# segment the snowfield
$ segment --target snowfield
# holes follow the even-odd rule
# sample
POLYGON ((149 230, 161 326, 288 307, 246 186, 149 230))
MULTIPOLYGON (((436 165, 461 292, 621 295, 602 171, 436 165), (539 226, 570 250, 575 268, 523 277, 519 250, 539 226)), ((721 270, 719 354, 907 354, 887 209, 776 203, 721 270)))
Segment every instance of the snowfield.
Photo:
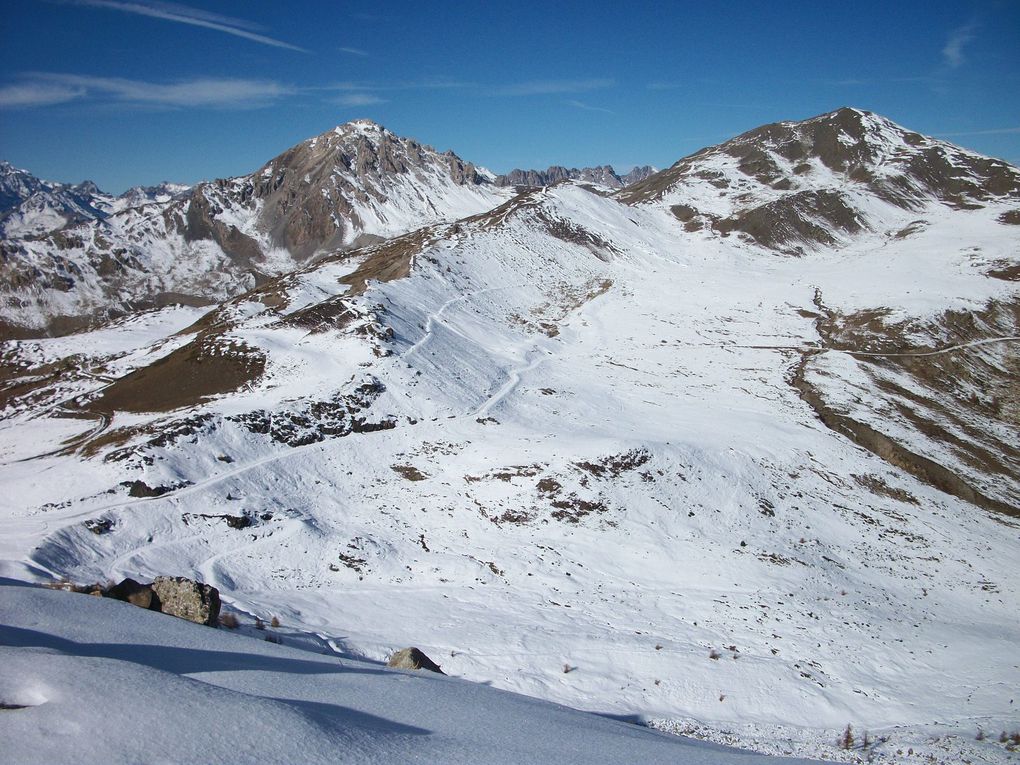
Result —
MULTIPOLYGON (((742 234, 684 225, 670 196, 629 204, 575 183, 520 194, 489 212, 431 227, 345 257, 325 258, 202 314, 196 309, 168 308, 69 339, 7 342, 2 360, 23 375, 0 420, 0 573, 15 579, 94 581, 186 574, 214 585, 244 625, 278 616, 291 640, 328 650, 346 666, 371 667, 402 646, 418 645, 456 678, 769 754, 859 762, 1009 762, 1016 758, 997 737, 1020 728, 1018 514, 1016 388, 1016 282, 993 274, 1020 263, 1018 228, 1002 219, 1018 202, 1009 196, 966 210, 927 198, 905 209, 862 193, 855 197, 862 230, 831 245, 801 241, 802 256, 781 255, 742 234), (216 386, 194 392, 193 370, 217 370, 216 386), (925 480, 923 459, 943 466, 953 480, 925 480), (850 752, 835 745, 849 723, 857 738, 850 752), (910 452, 884 454, 877 430, 910 452)), ((198 689, 178 676, 170 679, 241 714, 268 715, 284 726, 320 725, 279 698, 326 704, 331 681, 364 684, 349 738, 331 723, 314 735, 326 750, 342 738, 367 761, 402 761, 423 736, 390 723, 439 732, 424 761, 500 761, 476 750, 495 728, 536 744, 549 738, 530 725, 466 724, 475 740, 449 733, 454 715, 491 712, 488 700, 446 707, 490 691, 453 680, 412 678, 417 716, 395 716, 381 696, 402 675, 341 673, 277 694, 275 674, 207 670, 200 679, 223 688, 198 689)), ((565 750, 505 750, 516 761, 571 761, 575 733, 587 739, 575 760, 703 762, 730 754, 651 738, 611 744, 578 716, 551 735, 565 750)), ((239 638, 175 623, 173 628, 218 644, 239 638)), ((4 597, 56 599, 62 594, 13 587, 4 597)), ((497 694, 529 710, 560 708, 497 694)), ((258 657, 285 649, 251 642, 258 657)), ((87 606, 123 615, 120 603, 87 606)))
POLYGON ((6 762, 51 764, 64 763, 206 762, 397 763, 647 762, 722 765, 728 763, 807 762, 756 756, 662 733, 486 687, 429 673, 389 670, 377 664, 339 658, 215 630, 114 601, 39 589, 4 580, 0 584, 0 652, 5 670, 0 677, 0 726, 6 762))

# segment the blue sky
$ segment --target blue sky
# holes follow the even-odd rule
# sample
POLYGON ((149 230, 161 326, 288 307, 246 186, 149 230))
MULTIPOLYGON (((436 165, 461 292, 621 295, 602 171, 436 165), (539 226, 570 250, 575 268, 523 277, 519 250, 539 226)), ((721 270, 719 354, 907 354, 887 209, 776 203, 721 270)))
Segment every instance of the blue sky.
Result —
POLYGON ((48 179, 67 181, 91 178, 110 191, 165 179, 183 182, 248 173, 291 145, 351 119, 370 117, 391 129, 500 172, 516 167, 653 164, 664 168, 686 154, 767 122, 805 118, 846 105, 877 111, 911 128, 1020 164, 1020 1, 966 2, 750 2, 599 2, 341 2, 274 1, 173 3, 150 0, 4 0, 0 36, 0 157, 48 179))

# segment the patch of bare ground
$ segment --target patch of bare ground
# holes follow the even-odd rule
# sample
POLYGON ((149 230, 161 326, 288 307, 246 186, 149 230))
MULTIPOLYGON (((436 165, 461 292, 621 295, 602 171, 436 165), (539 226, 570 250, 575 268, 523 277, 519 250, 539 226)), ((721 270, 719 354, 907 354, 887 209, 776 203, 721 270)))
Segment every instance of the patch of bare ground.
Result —
POLYGON ((999 222, 1010 225, 1020 225, 1020 209, 1013 209, 1005 212, 998 216, 998 220, 999 222))
POLYGON ((366 258, 354 271, 341 279, 342 283, 350 285, 347 297, 365 293, 370 281, 386 282, 404 278, 410 275, 412 257, 426 249, 435 238, 435 231, 431 228, 425 228, 365 249, 366 258))
POLYGON ((993 264, 993 267, 985 271, 986 275, 994 278, 1006 281, 1020 281, 1020 263, 1011 263, 1007 261, 999 261, 993 264))
MULTIPOLYGON (((901 469, 947 493, 991 511, 1020 517, 1020 392, 1015 381, 1020 378, 1020 357, 1014 340, 1020 327, 1020 300, 991 302, 981 311, 949 311, 930 323, 887 322, 889 311, 879 309, 846 315, 827 309, 816 294, 820 316, 815 322, 824 347, 853 353, 879 403, 832 406, 820 391, 805 379, 805 371, 818 351, 805 352, 789 380, 824 424, 901 469), (917 433, 917 442, 929 445, 926 457, 879 430, 877 423, 893 417, 898 428, 917 433), (1006 341, 974 345, 998 337, 1006 341), (923 346, 917 340, 930 338, 923 346)), ((908 502, 912 500, 871 476, 854 476, 859 485, 871 492, 908 502)))
POLYGON ((608 262, 613 254, 619 254, 619 250, 609 241, 588 230, 562 219, 553 217, 540 210, 535 216, 537 220, 549 234, 562 241, 579 245, 586 248, 602 261, 608 262))
POLYGON ((429 477, 417 468, 410 465, 392 465, 391 469, 400 475, 406 480, 414 482, 423 481, 429 477))
POLYGON ((852 476, 858 485, 877 495, 889 497, 905 503, 914 504, 919 504, 917 498, 904 489, 891 486, 880 476, 866 474, 862 475, 856 474, 852 476))
POLYGON ((575 463, 576 467, 598 478, 617 478, 625 472, 635 470, 648 462, 651 456, 647 450, 641 449, 635 449, 623 454, 606 456, 595 461, 586 461, 575 463))
POLYGON ((233 392, 256 382, 264 372, 265 360, 262 354, 238 341, 229 341, 211 334, 202 334, 193 341, 151 364, 136 370, 117 380, 102 390, 96 399, 86 406, 89 410, 110 413, 118 411, 133 412, 168 412, 198 405, 217 395, 233 392))
POLYGON ((470 483, 475 483, 486 480, 498 480, 509 483, 515 478, 522 477, 532 477, 541 473, 544 466, 537 464, 532 465, 526 465, 510 466, 490 471, 480 476, 467 475, 463 478, 470 483))

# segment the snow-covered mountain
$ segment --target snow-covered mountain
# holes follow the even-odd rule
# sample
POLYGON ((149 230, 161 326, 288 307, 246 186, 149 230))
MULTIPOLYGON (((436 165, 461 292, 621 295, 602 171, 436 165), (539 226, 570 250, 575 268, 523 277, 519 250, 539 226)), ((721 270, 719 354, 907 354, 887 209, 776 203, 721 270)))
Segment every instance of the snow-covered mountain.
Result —
POLYGON ((0 161, 0 238, 9 239, 37 236, 73 223, 99 220, 105 217, 115 208, 117 198, 104 193, 90 180, 76 185, 63 184, 42 180, 23 170, 14 167, 9 163, 0 161))
POLYGON ((801 122, 774 123, 752 130, 718 146, 706 148, 621 192, 620 199, 629 204, 653 204, 669 208, 690 232, 708 228, 722 236, 734 235, 777 251, 800 255, 817 245, 838 246, 863 231, 875 231, 903 218, 904 212, 921 211, 933 201, 953 209, 980 209, 990 202, 1020 202, 1020 169, 1003 161, 989 158, 903 128, 880 116, 859 109, 845 108, 801 122))
POLYGON ((140 308, 179 302, 209 304, 243 292, 270 276, 287 272, 308 259, 403 233, 420 226, 482 212, 508 197, 510 191, 496 188, 487 175, 449 152, 439 153, 412 140, 398 137, 368 120, 349 123, 295 146, 250 175, 200 184, 181 195, 155 189, 153 203, 122 209, 35 240, 15 240, 2 243, 4 257, 0 272, 0 317, 10 334, 31 335, 93 325, 97 320, 140 308))
POLYGON ((378 660, 401 645, 418 644, 454 675, 593 711, 642 717, 658 727, 779 753, 900 763, 909 749, 933 762, 1008 761, 995 732, 1017 727, 1013 688, 1020 686, 1017 552, 1020 508, 1017 324, 1020 317, 1017 168, 911 133, 869 113, 842 109, 806 122, 769 126, 695 155, 615 196, 572 181, 520 193, 482 212, 356 248, 323 253, 210 309, 179 306, 137 313, 82 335, 6 342, 2 355, 0 573, 25 579, 192 575, 218 586, 230 607, 248 619, 273 615, 345 653, 378 660), (844 753, 834 744, 848 723, 871 734, 869 748, 844 753), (747 156, 774 171, 748 172, 747 156))
POLYGON ((507 186, 531 188, 546 186, 569 180, 575 180, 615 189, 621 189, 651 176, 657 172, 655 168, 647 165, 634 167, 621 177, 610 164, 596 167, 574 168, 567 168, 560 166, 553 166, 544 171, 515 169, 506 174, 495 177, 496 186, 507 186))

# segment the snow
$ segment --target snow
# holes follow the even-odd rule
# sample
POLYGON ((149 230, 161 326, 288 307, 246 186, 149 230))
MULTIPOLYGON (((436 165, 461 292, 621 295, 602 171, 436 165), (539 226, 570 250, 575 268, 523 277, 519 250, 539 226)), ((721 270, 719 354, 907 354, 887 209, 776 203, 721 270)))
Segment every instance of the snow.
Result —
MULTIPOLYGON (((248 344, 266 354, 265 378, 186 413, 115 416, 109 428, 146 426, 117 451, 24 458, 57 450, 68 436, 97 426, 48 411, 13 413, 0 430, 1 573, 21 579, 88 581, 183 572, 211 582, 246 623, 278 614, 294 640, 371 662, 416 643, 456 677, 602 714, 654 720, 656 727, 778 754, 909 763, 908 749, 941 763, 1011 761, 1002 745, 974 734, 1020 728, 1014 701, 1020 684, 1017 550, 1018 524, 934 489, 824 426, 789 383, 804 351, 820 350, 817 297, 833 312, 888 309, 889 321, 929 322, 950 309, 973 310, 1018 297, 1016 284, 984 275, 989 263, 1017 261, 1015 229, 995 222, 1007 203, 960 211, 932 202, 907 212, 848 190, 869 225, 865 231, 797 258, 781 256, 738 237, 686 231, 667 209, 685 198, 725 215, 731 202, 696 182, 655 204, 628 207, 570 184, 544 189, 454 227, 433 226, 407 278, 373 285, 350 299, 339 279, 358 264, 322 260, 280 281, 282 309, 267 307, 255 294, 231 304, 225 342, 248 344), (278 421, 374 382, 380 392, 359 417, 397 427, 288 446, 229 418, 263 409, 278 421), (357 318, 347 327, 297 331, 286 316, 342 294, 357 318), (199 432, 157 445, 146 441, 192 414, 209 417, 199 432), (840 752, 834 743, 847 723, 881 741, 867 751, 840 752), (158 498, 130 497, 121 483, 136 480, 171 490, 158 498), (81 525, 87 519, 109 520, 113 530, 100 536, 81 525), (254 524, 233 530, 220 517, 245 513, 254 524)), ((946 464, 954 464, 946 444, 926 443, 887 410, 857 356, 828 350, 813 356, 805 376, 832 400, 946 464)), ((185 315, 167 314, 166 323, 90 337, 121 374, 166 352, 185 315)), ((270 701, 258 673, 237 673, 216 685, 270 701)), ((53 402, 95 392, 103 381, 73 376, 52 393, 53 402)), ((66 339, 17 350, 29 361, 56 359, 73 348, 66 339)), ((357 706, 358 711, 441 733, 440 721, 391 717, 385 707, 357 706)), ((1016 353, 1005 337, 964 353, 1016 353)), ((336 704, 316 679, 307 702, 336 704)), ((415 697, 423 715, 454 702, 415 697)), ((407 757, 399 731, 383 758, 407 757)), ((579 749, 578 761, 606 759, 600 746, 579 749)), ((839 183, 816 167, 803 183, 839 183)), ((425 760, 457 761, 458 753, 445 749, 425 760)), ((274 706, 258 713, 283 718, 294 711, 274 706)), ((328 725, 312 739, 334 741, 328 725)))
POLYGON ((697 765, 779 762, 681 738, 456 679, 425 673, 388 670, 378 664, 293 648, 193 624, 114 601, 30 587, 0 579, 0 660, 5 668, 0 678, 0 731, 7 763, 57 763, 212 762, 395 763, 399 762, 496 763, 682 762, 697 765))

